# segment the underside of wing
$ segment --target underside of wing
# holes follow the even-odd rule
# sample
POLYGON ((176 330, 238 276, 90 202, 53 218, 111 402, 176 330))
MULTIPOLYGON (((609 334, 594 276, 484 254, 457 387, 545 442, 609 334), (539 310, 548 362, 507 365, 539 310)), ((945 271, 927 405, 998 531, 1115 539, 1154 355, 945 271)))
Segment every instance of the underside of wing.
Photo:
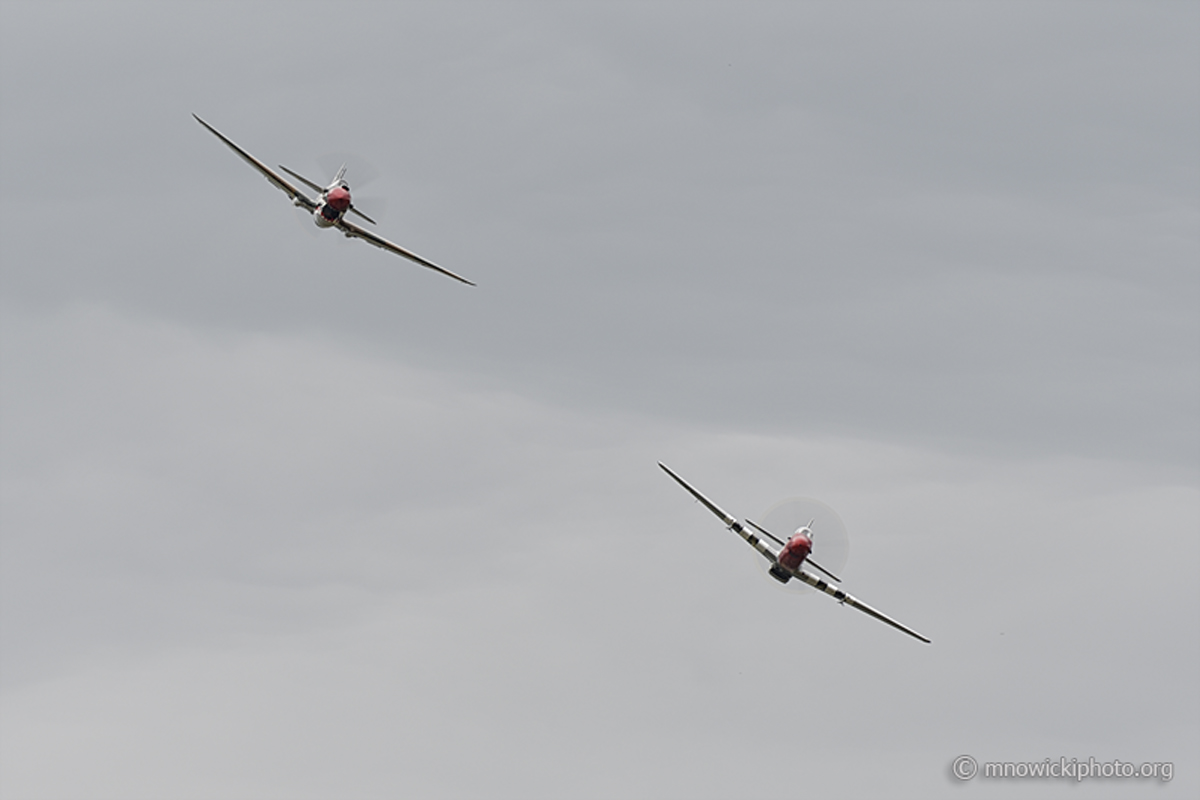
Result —
POLYGON ((825 581, 800 569, 788 570, 797 579, 827 594, 843 603, 859 610, 927 644, 931 643, 929 639, 861 601, 842 590, 829 584, 825 581))
MULTIPOLYGON (((659 466, 690 494, 719 518, 731 530, 740 536, 773 564, 770 574, 785 581, 788 574, 802 582, 827 594, 843 603, 851 606, 926 643, 930 643, 929 639, 853 597, 844 591, 801 569, 790 569, 779 562, 777 554, 751 531, 693 487, 663 463, 658 461, 659 466)), ((778 542, 776 537, 747 520, 748 524, 778 542)))
POLYGON ((306 209, 311 213, 317 208, 318 204, 306 196, 290 183, 196 115, 193 113, 194 118, 217 137, 244 160, 259 171, 268 181, 287 194, 297 205, 306 209))
POLYGON ((375 246, 404 257, 433 270, 459 281, 472 286, 476 285, 471 281, 450 271, 367 230, 343 219, 337 223, 339 229, 347 236, 361 239, 375 246))
POLYGON ((688 483, 663 463, 658 461, 659 466, 690 494, 719 518, 728 526, 734 525, 737 520, 715 504, 688 483))
POLYGON ((658 461, 659 466, 697 500, 724 522, 728 528, 736 533, 769 561, 773 564, 777 563, 777 554, 756 535, 747 529, 738 521, 702 494, 664 464, 658 461))

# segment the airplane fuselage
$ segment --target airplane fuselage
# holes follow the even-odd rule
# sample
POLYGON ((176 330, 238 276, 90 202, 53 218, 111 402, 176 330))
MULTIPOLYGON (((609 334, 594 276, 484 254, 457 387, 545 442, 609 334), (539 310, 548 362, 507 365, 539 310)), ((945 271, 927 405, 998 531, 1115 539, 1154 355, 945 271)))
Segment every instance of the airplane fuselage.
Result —
MULTIPOLYGON (((707 498, 661 462, 659 466, 690 494, 723 522, 729 530, 733 531, 772 563, 769 574, 784 584, 793 577, 844 604, 848 605, 929 645, 929 639, 874 609, 841 589, 831 585, 800 568, 812 549, 812 522, 796 531, 788 542, 784 542, 748 520, 748 525, 781 545, 783 549, 777 554, 752 531, 707 498)), ((811 565, 822 571, 828 572, 811 561, 811 565)), ((832 580, 841 580, 831 575, 832 580)))
POLYGON ((325 191, 320 203, 313 213, 314 222, 319 227, 326 228, 334 226, 340 221, 350 207, 350 194, 348 188, 336 185, 325 191))
POLYGON ((786 544, 779 553, 777 559, 778 563, 772 566, 768 573, 782 583, 788 583, 794 571, 799 570, 804 561, 811 553, 812 545, 812 540, 806 533, 806 529, 801 528, 786 544))
POLYGON ((372 224, 376 222, 351 205, 349 186, 342 180, 346 170, 344 163, 329 186, 323 188, 317 184, 280 165, 281 170, 319 194, 317 200, 313 200, 280 175, 193 113, 194 118, 277 188, 286 193, 295 206, 312 214, 316 225, 321 228, 337 227, 348 238, 358 238, 374 246, 393 253, 466 284, 475 285, 470 281, 345 219, 347 212, 351 212, 372 224))

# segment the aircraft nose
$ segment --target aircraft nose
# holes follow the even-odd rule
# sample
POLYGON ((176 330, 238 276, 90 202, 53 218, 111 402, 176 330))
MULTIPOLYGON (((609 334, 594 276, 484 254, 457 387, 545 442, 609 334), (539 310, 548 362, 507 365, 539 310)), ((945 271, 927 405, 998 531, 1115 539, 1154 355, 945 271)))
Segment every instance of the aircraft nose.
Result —
POLYGON ((337 187, 329 191, 326 200, 327 203, 338 211, 344 211, 350 206, 350 195, 349 191, 341 187, 337 187))

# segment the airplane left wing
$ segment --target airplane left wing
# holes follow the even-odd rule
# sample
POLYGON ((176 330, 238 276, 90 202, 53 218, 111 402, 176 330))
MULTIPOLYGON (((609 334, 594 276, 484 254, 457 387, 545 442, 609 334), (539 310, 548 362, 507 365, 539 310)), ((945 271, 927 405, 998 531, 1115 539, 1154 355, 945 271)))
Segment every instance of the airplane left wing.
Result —
POLYGON ((722 520, 725 525, 740 536, 757 551, 773 564, 777 564, 777 555, 756 535, 747 529, 739 522, 699 492, 660 461, 659 466, 696 499, 722 520))
POLYGON ((722 520, 725 525, 738 534, 773 564, 784 569, 794 577, 804 583, 827 594, 842 603, 859 610, 925 643, 931 643, 929 639, 859 600, 846 592, 801 569, 789 569, 778 562, 778 556, 755 535, 749 531, 738 521, 699 492, 661 462, 657 462, 659 466, 696 499, 722 520))
POLYGON ((217 137, 244 160, 259 171, 268 181, 287 194, 294 204, 305 209, 311 213, 318 209, 318 204, 302 193, 295 187, 260 161, 241 148, 210 125, 193 113, 194 118, 217 137))
POLYGON ((348 221, 343 218, 337 222, 337 227, 348 237, 359 238, 375 246, 404 257, 459 281, 472 286, 476 284, 413 253, 375 234, 348 221))

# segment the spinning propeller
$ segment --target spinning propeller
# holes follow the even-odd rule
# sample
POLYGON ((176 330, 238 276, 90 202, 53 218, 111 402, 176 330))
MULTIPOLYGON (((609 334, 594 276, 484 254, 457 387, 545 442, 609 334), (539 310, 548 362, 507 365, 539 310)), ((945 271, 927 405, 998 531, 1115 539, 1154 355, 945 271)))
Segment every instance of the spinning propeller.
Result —
MULTIPOLYGON (((282 170, 298 180, 324 197, 325 193, 330 187, 321 186, 284 166, 278 165, 282 170)), ((344 162, 338 170, 330 186, 339 184, 349 193, 350 187, 343 179, 348 167, 344 162)), ((346 213, 352 213, 372 224, 377 224, 373 219, 357 209, 352 200, 346 213)))
MULTIPOLYGON (((745 520, 747 524, 782 546, 800 529, 807 528, 812 542, 812 550, 804 565, 822 573, 835 582, 841 582, 841 574, 847 563, 849 554, 849 539, 846 527, 834 509, 819 500, 803 497, 795 497, 783 500, 770 507, 760 518, 761 522, 745 520)), ((797 581, 786 585, 795 593, 809 593, 813 588, 797 581)))
POLYGON ((476 285, 471 281, 454 273, 381 236, 346 219, 346 213, 352 213, 374 224, 373 220, 352 206, 348 185, 341 183, 348 165, 344 162, 331 183, 324 187, 286 168, 281 169, 306 187, 318 192, 318 199, 311 198, 280 175, 193 113, 194 118, 274 186, 286 194, 295 206, 306 213, 320 216, 313 219, 321 228, 334 228, 348 238, 356 238, 469 285, 476 285))
POLYGON ((840 571, 848 554, 848 542, 845 536, 845 527, 832 509, 817 501, 805 498, 785 501, 769 509, 762 525, 746 520, 744 525, 660 461, 658 466, 713 514, 771 564, 767 574, 786 585, 796 581, 824 593, 843 604, 862 612, 927 644, 929 639, 804 568, 812 567, 838 581, 831 570, 840 571), (818 566, 808 556, 820 554, 824 565, 818 566), (828 541, 821 544, 825 549, 818 550, 817 542, 821 541, 821 529, 828 541), (799 536, 800 532, 809 538, 807 543, 799 536))

